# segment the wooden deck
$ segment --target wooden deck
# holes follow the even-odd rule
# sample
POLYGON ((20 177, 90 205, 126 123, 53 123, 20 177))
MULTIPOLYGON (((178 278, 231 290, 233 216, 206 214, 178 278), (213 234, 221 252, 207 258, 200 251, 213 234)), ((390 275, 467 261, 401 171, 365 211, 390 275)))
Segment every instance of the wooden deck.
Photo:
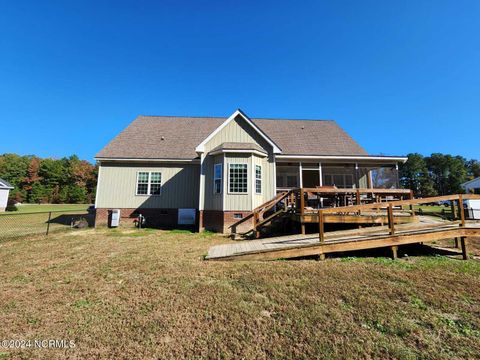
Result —
POLYGON ((397 246, 407 244, 429 242, 443 239, 456 238, 461 238, 464 257, 466 257, 466 237, 475 236, 480 236, 480 222, 467 222, 464 227, 460 222, 441 221, 427 217, 420 217, 419 223, 398 225, 394 235, 386 233, 388 226, 378 226, 370 228, 331 232, 325 233, 324 241, 320 242, 318 234, 282 236, 260 240, 242 241, 234 243, 210 247, 206 260, 272 260, 284 258, 295 258, 307 256, 318 255, 322 257, 326 254, 331 253, 385 247, 392 247, 395 257, 397 246))

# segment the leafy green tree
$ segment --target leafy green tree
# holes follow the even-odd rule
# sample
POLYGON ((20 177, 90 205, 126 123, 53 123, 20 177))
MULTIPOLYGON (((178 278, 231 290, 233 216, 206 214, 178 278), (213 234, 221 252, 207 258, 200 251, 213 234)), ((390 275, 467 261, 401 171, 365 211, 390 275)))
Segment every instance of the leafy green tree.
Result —
POLYGON ((51 193, 51 189, 47 188, 46 186, 38 182, 33 184, 29 193, 28 199, 30 203, 49 203, 50 201, 51 193))
POLYGON ((461 184, 466 181, 467 177, 466 161, 463 157, 459 156, 446 155, 438 153, 435 153, 425 159, 431 176, 435 184, 435 187, 440 195, 447 195, 462 192, 461 184))
POLYGON ((472 160, 474 159, 467 161, 467 172, 469 179, 469 180, 474 179, 480 177, 480 162, 477 160, 472 160))
POLYGON ((85 188, 77 185, 73 185, 69 186, 69 203, 85 203, 87 199, 87 192, 85 188))
POLYGON ((27 173, 29 164, 30 162, 31 156, 20 156, 16 154, 5 154, 0 157, 0 177, 10 182, 15 188, 10 192, 10 197, 15 199, 17 201, 23 201, 27 198, 27 194, 22 185, 24 179, 27 173))
POLYGON ((402 187, 412 189, 416 197, 422 197, 435 196, 437 192, 434 186, 434 183, 429 175, 429 172, 424 157, 420 154, 416 153, 408 154, 408 161, 400 166, 400 180, 402 187))

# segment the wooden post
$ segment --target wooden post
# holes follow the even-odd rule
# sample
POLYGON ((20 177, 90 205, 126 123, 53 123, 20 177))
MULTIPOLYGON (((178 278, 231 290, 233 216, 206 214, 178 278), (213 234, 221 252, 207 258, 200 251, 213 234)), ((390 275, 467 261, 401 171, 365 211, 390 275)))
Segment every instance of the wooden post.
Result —
POLYGON ((320 243, 324 243, 324 222, 323 213, 320 209, 318 212, 319 224, 319 239, 320 243))
POLYGON ((357 189, 356 194, 356 203, 357 205, 361 205, 360 192, 361 191, 357 189))
POLYGON ((51 214, 53 213, 49 212, 47 224, 46 234, 48 237, 49 233, 50 224, 51 218, 51 214))
POLYGON ((257 240, 259 237, 259 232, 257 226, 257 225, 259 221, 259 216, 258 212, 254 212, 254 236, 257 240))
POLYGON ((398 246, 391 246, 392 255, 392 259, 394 260, 398 258, 398 246))
POLYGON ((305 209, 305 204, 304 189, 302 188, 300 188, 300 214, 301 230, 301 234, 305 234, 304 211, 305 209))
POLYGON ((455 246, 454 244, 455 248, 457 248, 458 250, 459 246, 459 241, 458 237, 456 237, 454 238, 454 242, 455 246))
POLYGON ((463 197, 460 193, 458 203, 459 208, 459 212, 460 216, 461 224, 460 226, 464 227, 465 225, 465 214, 463 204, 463 197))
MULTIPOLYGON (((411 215, 413 216, 415 215, 414 210, 414 206, 412 203, 410 206, 411 215)), ((413 190, 410 190, 410 200, 413 200, 414 199, 414 195, 413 190)))
POLYGON ((455 208, 454 202, 453 199, 450 203, 450 204, 452 215, 451 221, 454 221, 456 219, 455 208))
POLYGON ((394 205, 390 204, 388 206, 388 223, 390 231, 390 235, 394 235, 395 233, 394 223, 393 210, 393 206, 394 205))
POLYGON ((460 240, 461 245, 462 255, 463 260, 468 260, 467 245, 467 241, 466 237, 461 237, 460 240))
MULTIPOLYGON (((461 227, 465 227, 465 214, 463 204, 463 197, 460 193, 458 203, 460 218, 461 223, 460 224, 461 227)), ((460 240, 461 247, 463 260, 468 260, 467 245, 467 238, 465 237, 461 237, 460 240)))

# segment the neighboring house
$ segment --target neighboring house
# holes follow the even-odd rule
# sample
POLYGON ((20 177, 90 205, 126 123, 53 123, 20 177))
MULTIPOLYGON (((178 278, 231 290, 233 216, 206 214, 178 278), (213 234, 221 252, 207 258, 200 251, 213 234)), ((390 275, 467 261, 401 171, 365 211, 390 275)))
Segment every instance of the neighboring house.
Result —
POLYGON ((467 193, 473 192, 478 193, 480 193, 480 177, 479 177, 461 184, 461 186, 465 191, 467 193))
POLYGON ((229 226, 250 214, 253 209, 274 197, 278 191, 298 187, 335 186, 342 188, 398 188, 398 163, 407 161, 405 157, 371 156, 332 120, 307 120, 261 119, 250 118, 238 109, 228 118, 210 117, 140 116, 96 155, 99 166, 99 172, 96 203, 96 225, 106 224, 109 210, 120 209, 122 223, 141 213, 146 217, 148 222, 166 226, 175 226, 196 222, 199 228, 229 233, 229 226))
POLYGON ((1 212, 5 211, 8 202, 9 192, 14 188, 11 184, 4 180, 0 178, 0 212, 1 212))

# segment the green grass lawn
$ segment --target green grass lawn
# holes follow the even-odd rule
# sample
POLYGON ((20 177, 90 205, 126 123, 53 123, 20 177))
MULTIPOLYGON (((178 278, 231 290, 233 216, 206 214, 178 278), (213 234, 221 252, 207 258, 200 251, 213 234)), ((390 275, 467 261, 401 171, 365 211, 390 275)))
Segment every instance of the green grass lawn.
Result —
MULTIPOLYGON (((81 210, 86 210, 91 204, 23 204, 17 206, 18 210, 17 213, 26 213, 41 212, 58 211, 81 210)), ((13 212, 6 212, 9 213, 15 213, 13 212)))
POLYGON ((33 205, 27 204, 18 206, 19 211, 0 213, 0 241, 14 237, 21 237, 26 235, 45 234, 47 230, 47 225, 49 222, 49 211, 52 211, 50 219, 49 232, 69 230, 71 222, 83 218, 90 218, 93 216, 88 216, 87 209, 89 205, 83 204, 57 204, 33 205))
POLYGON ((394 261, 381 257, 327 259, 322 262, 310 260, 262 262, 209 262, 202 259, 210 246, 232 241, 216 235, 154 230, 91 229, 59 234, 46 238, 24 238, 0 243, 0 339, 66 339, 75 341, 75 348, 66 350, 0 350, 0 358, 119 358, 123 359, 166 358, 350 358, 444 359, 480 358, 480 262, 475 260, 462 261, 441 256, 412 256, 394 261))

